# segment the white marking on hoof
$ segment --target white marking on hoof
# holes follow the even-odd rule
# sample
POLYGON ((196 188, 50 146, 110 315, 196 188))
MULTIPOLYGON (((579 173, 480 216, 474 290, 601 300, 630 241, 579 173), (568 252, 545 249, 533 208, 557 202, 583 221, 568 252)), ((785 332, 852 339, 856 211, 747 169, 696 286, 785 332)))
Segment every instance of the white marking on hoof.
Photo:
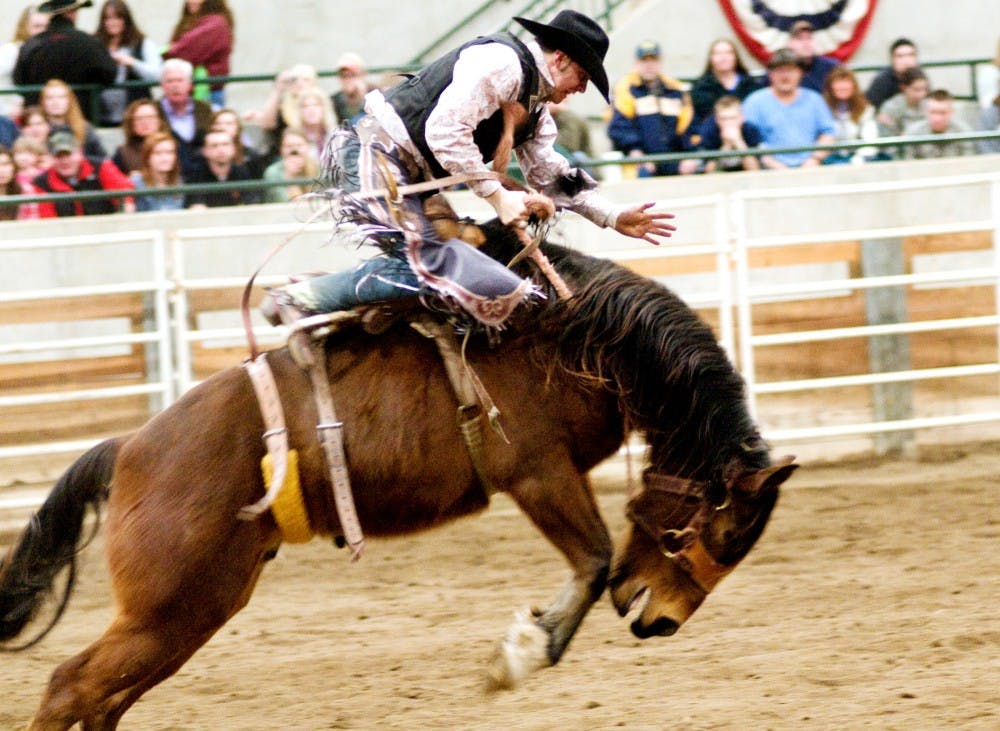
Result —
POLYGON ((498 646, 490 662, 488 673, 488 689, 493 690, 514 688, 534 671, 551 665, 548 650, 550 639, 549 634, 535 622, 531 613, 527 611, 516 612, 515 620, 498 646))

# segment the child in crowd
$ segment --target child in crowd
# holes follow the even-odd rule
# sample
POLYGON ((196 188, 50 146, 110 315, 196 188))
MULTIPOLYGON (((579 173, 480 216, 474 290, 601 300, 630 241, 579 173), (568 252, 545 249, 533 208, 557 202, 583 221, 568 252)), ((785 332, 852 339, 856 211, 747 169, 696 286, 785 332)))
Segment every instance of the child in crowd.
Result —
POLYGON ((22 116, 21 137, 29 137, 36 140, 45 148, 48 137, 52 130, 51 126, 40 106, 33 105, 25 108, 22 116))
POLYGON ((929 81, 924 71, 918 67, 910 67, 902 73, 900 81, 901 92, 888 99, 878 110, 876 118, 881 136, 900 136, 908 125, 924 120, 925 114, 925 101, 929 91, 929 81))
POLYGON ((31 136, 22 134, 14 143, 11 149, 17 170, 17 180, 23 184, 28 183, 51 166, 51 157, 44 142, 42 142, 31 136))
MULTIPOLYGON (((738 151, 756 148, 761 144, 761 136, 758 128, 744 119, 740 99, 733 95, 724 95, 715 102, 712 116, 704 121, 699 130, 698 150, 729 150, 738 151)), ((739 156, 715 158, 705 162, 704 172, 729 172, 745 170, 757 170, 761 167, 758 158, 752 155, 739 155, 739 156)))

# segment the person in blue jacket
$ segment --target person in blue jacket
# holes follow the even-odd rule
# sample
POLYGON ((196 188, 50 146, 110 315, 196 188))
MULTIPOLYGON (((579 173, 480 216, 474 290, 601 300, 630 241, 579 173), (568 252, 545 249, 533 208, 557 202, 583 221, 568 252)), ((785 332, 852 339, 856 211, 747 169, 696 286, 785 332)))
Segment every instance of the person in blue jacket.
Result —
MULTIPOLYGON (((641 157, 647 155, 680 152, 690 149, 688 135, 693 117, 693 108, 689 93, 683 83, 663 74, 659 44, 648 40, 639 44, 636 50, 636 62, 633 71, 616 83, 612 98, 613 112, 608 128, 608 135, 615 149, 630 157, 641 157)), ((639 177, 692 173, 698 169, 698 160, 684 160, 680 162, 643 163, 639 169, 639 177)))

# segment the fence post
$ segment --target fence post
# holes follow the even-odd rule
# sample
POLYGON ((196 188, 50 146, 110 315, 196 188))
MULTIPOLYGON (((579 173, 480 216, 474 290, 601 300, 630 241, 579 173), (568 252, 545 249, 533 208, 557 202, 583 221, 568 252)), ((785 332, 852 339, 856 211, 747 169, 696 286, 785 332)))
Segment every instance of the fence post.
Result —
MULTIPOLYGON (((906 266, 902 240, 898 237, 861 241, 861 263, 863 276, 884 276, 904 274, 906 266)), ((868 342, 870 373, 911 370, 910 340, 908 334, 888 334, 871 336, 868 342)), ((875 421, 893 421, 913 418, 913 394, 912 381, 872 384, 873 417, 875 421)), ((905 285, 868 289, 866 296, 866 316, 868 325, 906 323, 908 317, 905 285)), ((911 430, 877 433, 872 436, 875 454, 893 456, 914 456, 916 451, 915 433, 911 430)))

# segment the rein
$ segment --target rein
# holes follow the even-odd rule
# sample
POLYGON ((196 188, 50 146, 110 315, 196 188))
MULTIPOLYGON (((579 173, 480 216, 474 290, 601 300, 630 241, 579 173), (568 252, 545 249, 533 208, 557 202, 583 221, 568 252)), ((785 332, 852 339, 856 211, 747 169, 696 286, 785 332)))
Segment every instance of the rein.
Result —
POLYGON ((709 497, 710 484, 647 471, 643 476, 644 488, 628 502, 627 516, 651 538, 656 542, 664 556, 674 561, 705 594, 710 593, 720 581, 734 569, 735 565, 727 566, 716 561, 707 550, 701 537, 702 530, 714 513, 728 508, 731 502, 731 495, 727 489, 723 502, 714 504, 709 497), (662 527, 654 523, 637 510, 637 504, 647 492, 661 492, 680 497, 683 501, 692 498, 698 499, 698 505, 685 525, 679 529, 662 527))

